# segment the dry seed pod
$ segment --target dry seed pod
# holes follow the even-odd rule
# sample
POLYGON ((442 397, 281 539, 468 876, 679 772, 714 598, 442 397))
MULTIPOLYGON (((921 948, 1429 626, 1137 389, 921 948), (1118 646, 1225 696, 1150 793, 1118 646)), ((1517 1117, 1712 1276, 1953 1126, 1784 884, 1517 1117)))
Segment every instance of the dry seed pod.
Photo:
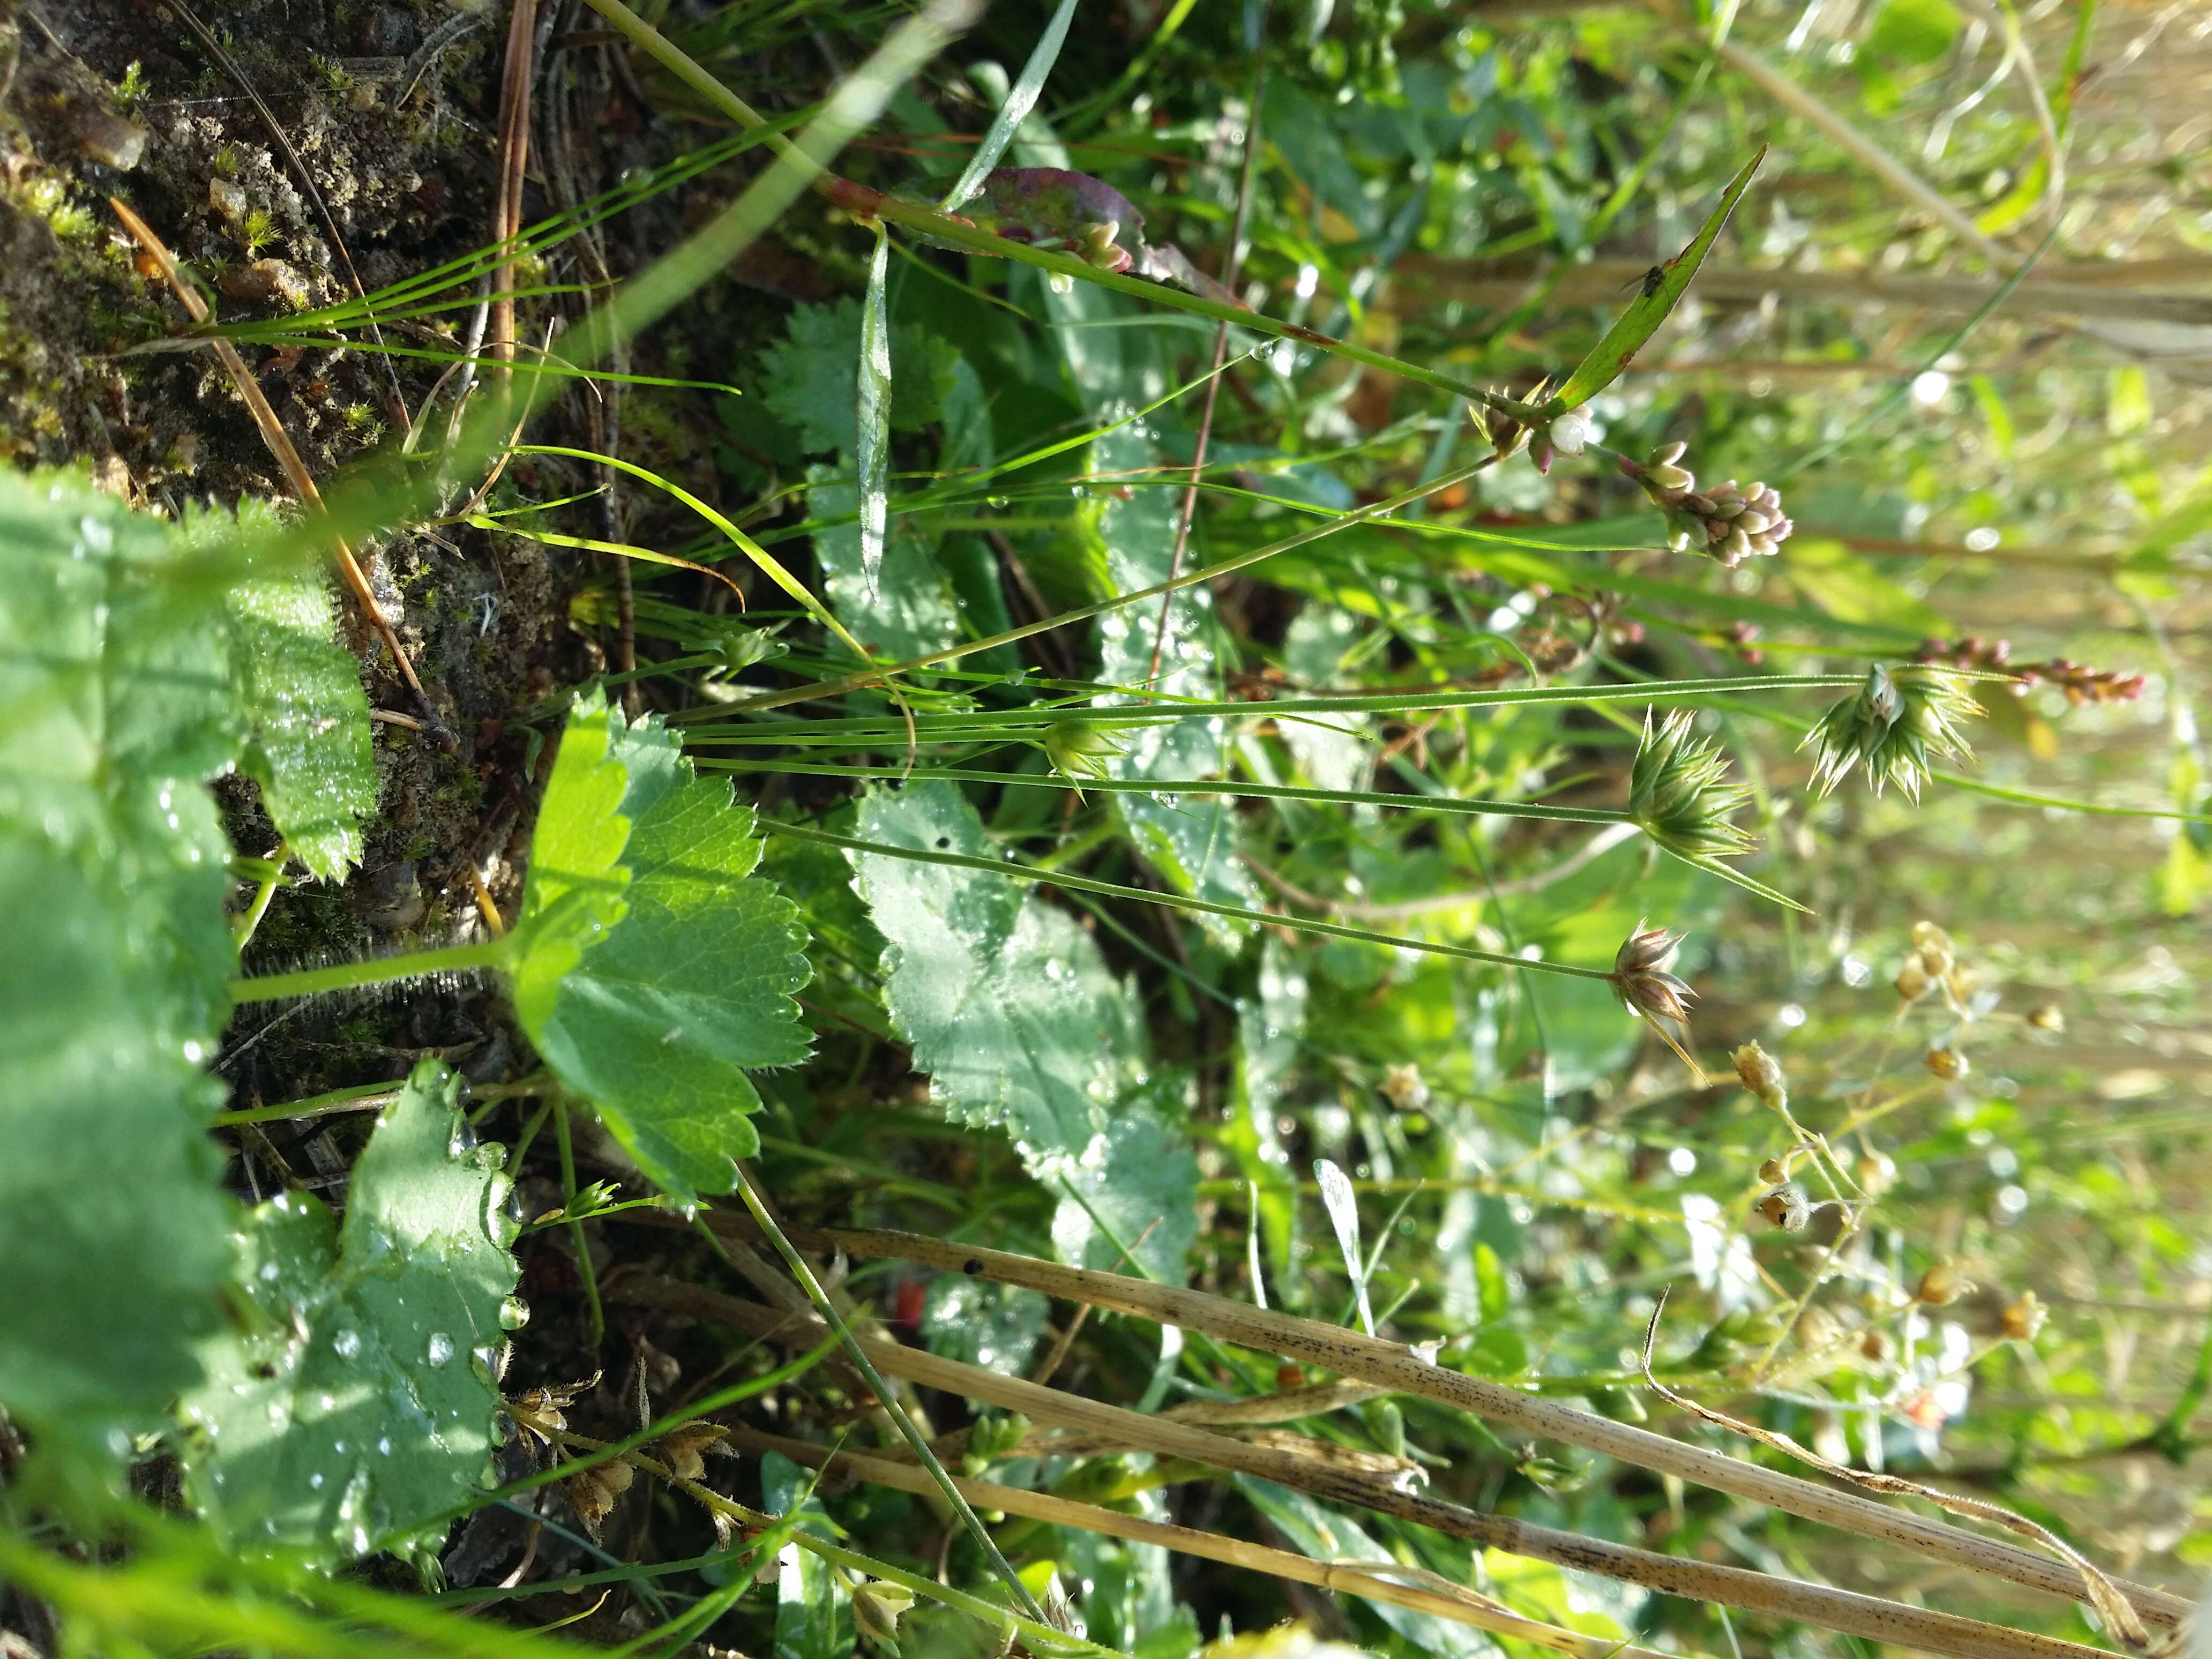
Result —
POLYGON ((1416 1064, 1387 1064, 1380 1091, 1396 1109, 1407 1112, 1420 1110, 1430 1100, 1430 1091, 1416 1064))
POLYGON ((1762 1163, 1758 1171, 1760 1181, 1769 1186, 1779 1186, 1788 1182, 1788 1171, 1786 1161, 1779 1158, 1768 1158, 1762 1163))
POLYGON ((2031 1343, 2039 1333, 2048 1316, 2048 1311, 2033 1291, 2028 1291, 2005 1307, 2002 1316, 2002 1332, 2010 1340, 2031 1343))
POLYGON ((1969 1076, 1972 1064, 1963 1052, 1946 1045, 1929 1048, 1923 1059, 1924 1068, 1932 1075, 1945 1081, 1956 1081, 1969 1076))
POLYGON ((617 1460, 593 1466, 562 1481, 563 1491, 573 1510, 594 1540, 599 1536, 602 1524, 611 1512, 617 1498, 632 1483, 635 1471, 628 1462, 617 1460))
POLYGON ((702 1421, 683 1425, 662 1437, 659 1443, 661 1460, 678 1478, 696 1481, 704 1477, 704 1455, 733 1455, 723 1443, 729 1431, 720 1424, 702 1421))
POLYGON ((2027 1023, 2036 1030, 2056 1034, 2065 1030, 2065 1018, 2063 1010, 2056 1004, 2044 1004, 2033 1010, 2027 1017, 2027 1023))
POLYGON ((1915 1003, 1926 994, 1932 982, 1922 966, 1917 954, 1908 958, 1894 981, 1894 988, 1899 996, 1907 1004, 1915 1003))
POLYGON ((1869 1328, 1860 1338, 1859 1351, 1863 1358, 1875 1364, 1887 1364, 1893 1355, 1893 1345, 1889 1336, 1879 1328, 1869 1328))
POLYGON ((1768 1191, 1757 1200, 1755 1207, 1770 1224, 1784 1231, 1793 1232, 1802 1231, 1809 1222, 1810 1212, 1803 1192, 1793 1185, 1784 1185, 1768 1191))
POLYGON ((1929 1306, 1945 1306, 1974 1288, 1954 1261, 1947 1260, 1937 1263, 1925 1271, 1914 1293, 1914 1300, 1929 1306))
POLYGON ((1735 1069, 1743 1086, 1768 1102, 1786 1095, 1786 1079, 1777 1060, 1765 1052, 1756 1040, 1739 1046, 1731 1055, 1735 1069))

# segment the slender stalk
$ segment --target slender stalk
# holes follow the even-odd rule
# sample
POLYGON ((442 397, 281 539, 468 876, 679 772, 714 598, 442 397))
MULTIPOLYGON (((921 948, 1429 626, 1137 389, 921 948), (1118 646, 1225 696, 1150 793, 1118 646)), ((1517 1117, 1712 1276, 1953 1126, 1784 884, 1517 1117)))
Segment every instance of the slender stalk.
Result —
MULTIPOLYGON (((1587 1659, 1680 1659, 1542 1623, 1432 1573, 1388 1561, 1326 1562, 1190 1528, 1159 1522, 1040 1492, 956 1476, 956 1483, 975 1504, 994 1510, 1166 1549, 1413 1610, 1523 1640, 1536 1646, 1587 1659)), ((748 1450, 777 1452, 810 1468, 854 1474, 870 1483, 919 1493, 929 1484, 922 1472, 908 1465, 749 1429, 732 1429, 726 1443, 748 1450)))
MULTIPOLYGON (((1149 1416, 888 1342, 862 1344, 878 1363, 913 1380, 1027 1415, 1034 1422, 1107 1431, 1138 1448, 1248 1474, 1400 1518, 1512 1554, 1596 1573, 1687 1598, 1729 1605, 1960 1659, 2099 1659, 2103 1650, 1866 1595, 1783 1579, 1750 1570, 1682 1560, 1407 1492, 1388 1482, 1274 1445, 1250 1443, 1158 1416, 1149 1416)), ((782 1341, 805 1339, 777 1311, 690 1285, 634 1277, 618 1292, 626 1301, 677 1310, 744 1330, 783 1326, 782 1341)), ((1321 1325, 1340 1339, 1352 1334, 1321 1325)))
POLYGON ((281 974, 233 979, 228 988, 233 1003, 241 1005, 371 987, 442 972, 460 972, 501 967, 510 947, 511 936, 502 939, 281 974))
POLYGON ((957 854, 901 847, 847 837, 799 825, 778 823, 762 824, 763 831, 861 853, 985 872, 1015 880, 1024 880, 1281 928, 1514 969, 1533 970, 1611 983, 1609 971, 1560 963, 1526 960, 1518 957, 1255 910, 1174 893, 1123 885, 1059 872, 1043 872, 1017 864, 957 854))
POLYGON ((1632 823, 1627 813, 1615 810, 1559 807, 1531 803, 1473 798, 1437 797, 1378 792, 1338 791, 1313 787, 1213 779, 1066 779, 1055 775, 1017 774, 962 769, 908 769, 892 767, 843 766, 775 761, 751 762, 706 759, 695 763, 703 769, 744 774, 784 773, 800 775, 927 781, 933 780, 996 785, 1160 795, 1184 794, 1291 799, 1327 804, 1372 805, 1409 811, 1511 817, 1595 824, 1632 823))
POLYGON ((874 1346, 854 1335, 804 1257, 789 1241, 763 1201, 748 1171, 739 1164, 738 1192, 760 1229, 783 1258, 787 1268, 812 1302, 924 1468, 1012 1595, 1015 1606, 1042 1624, 1050 1622, 935 1455, 872 1363, 869 1351, 874 1346))
MULTIPOLYGON (((1985 1539, 1938 1521, 1751 1463, 1427 1363, 1401 1345, 1201 1292, 890 1231, 799 1231, 814 1249, 845 1249, 850 1255, 916 1261, 1172 1324, 1468 1411, 1527 1434, 1572 1445, 2052 1594, 2086 1600, 2081 1577, 2060 1563, 2006 1541, 1985 1539)), ((2121 1591, 2150 1622, 2173 1628, 2189 1613, 2193 1604, 2154 1588, 2115 1580, 2121 1591)))
POLYGON ((574 1216, 578 1190, 567 1101, 556 1093, 552 1103, 562 1188, 563 1207, 572 1214, 566 1224, 588 1309, 591 1346, 595 1352, 603 1343, 605 1332, 603 1308, 596 1273, 582 1220, 574 1216))

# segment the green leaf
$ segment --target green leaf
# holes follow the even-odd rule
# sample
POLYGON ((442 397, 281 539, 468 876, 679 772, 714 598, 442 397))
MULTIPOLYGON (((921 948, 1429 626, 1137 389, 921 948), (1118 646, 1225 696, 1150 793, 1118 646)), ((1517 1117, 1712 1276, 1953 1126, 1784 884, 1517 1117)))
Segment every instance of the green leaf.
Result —
POLYGON ((324 880, 339 881, 362 853, 361 822, 374 812, 378 799, 368 702, 355 657, 333 641, 334 613, 327 583, 313 570, 272 563, 234 584, 228 597, 233 667, 248 737, 242 768, 260 784, 264 808, 295 857, 324 880))
POLYGON ((240 1325, 204 1346, 208 1379, 180 1407, 191 1430, 185 1455, 191 1499, 236 1547, 303 1548, 331 1561, 359 1558, 382 1543, 411 1554, 434 1545, 442 1530, 419 1533, 481 1486, 500 1436, 496 1369, 507 1328, 519 1319, 503 1148, 471 1146, 459 1105, 459 1078, 438 1062, 423 1061, 383 1115, 351 1175, 342 1228, 315 1198, 287 1193, 247 1213, 237 1238, 240 1325))
MULTIPOLYGON (((947 579, 933 559, 927 540, 909 515, 890 520, 878 570, 872 580, 864 555, 863 532, 856 521, 816 530, 812 538, 823 591, 837 616, 865 646, 899 661, 948 647, 962 637, 958 613, 947 590, 947 579)), ((849 479, 841 480, 835 469, 819 464, 808 469, 807 510, 811 518, 826 520, 855 514, 860 495, 849 479)))
POLYGON ((856 438, 853 453, 859 491, 859 559, 864 593, 874 597, 884 559, 888 518, 888 484, 893 382, 886 295, 889 245, 888 230, 878 223, 862 307, 860 339, 857 359, 856 438))
MULTIPOLYGON (((858 371, 864 330, 860 306, 849 297, 830 306, 801 306, 793 313, 786 339, 763 352, 766 403, 797 431, 805 452, 854 456, 859 451, 858 371)), ((917 432, 939 418, 959 358, 954 348, 928 330, 896 323, 889 332, 890 358, 897 364, 897 382, 890 406, 889 422, 897 431, 917 432)))
POLYGON ((46 1435, 48 1445, 115 1457, 200 1370, 191 1345, 213 1326, 228 1255, 217 1159, 204 1132, 219 1097, 199 1071, 229 1013, 226 982, 234 965, 224 914, 227 848, 205 782, 234 757, 236 738, 219 607, 197 586, 168 580, 175 550, 167 526, 94 492, 73 475, 0 473, 0 910, 9 921, 0 995, 9 1032, 8 1089, 0 1094, 0 1404, 46 1435))
POLYGON ((570 712, 533 831, 528 881, 508 969, 517 1015, 533 1041, 551 1017, 562 981, 581 959, 586 948, 623 918, 630 872, 621 859, 631 833, 631 820, 619 811, 629 785, 629 769, 610 753, 611 725, 618 726, 601 695, 595 692, 579 699, 570 712))
POLYGON ((1861 52, 1863 57, 1916 67, 1936 62, 1949 51, 1961 27, 1959 14, 1949 0, 1884 0, 1869 29, 1861 52))
MULTIPOLYGON (((895 1025, 913 1046, 915 1066, 931 1074, 933 1097, 958 1121, 1005 1127, 1032 1174, 1065 1197, 1054 1240, 1071 1258, 1104 1266, 1118 1257, 1093 1220, 1092 1210, 1137 1255, 1150 1271, 1180 1283, 1182 1259, 1194 1234, 1195 1160, 1145 1092, 1152 1066, 1142 1018, 1128 990, 1109 975, 1091 937, 1066 914, 993 873, 876 854, 852 854, 860 888, 885 940, 885 1000, 895 1025)), ((934 781, 895 792, 872 788, 859 803, 859 833, 880 843, 991 857, 981 817, 952 785, 934 781)))
MULTIPOLYGON (((595 797, 597 811, 631 823, 623 855, 627 903, 618 922, 580 951, 542 1012, 526 1016, 526 1030, 562 1083, 592 1103, 601 1120, 650 1179, 684 1203, 734 1185, 734 1159, 753 1155, 759 1143, 749 1115, 761 1105, 747 1070, 796 1064, 806 1056, 809 1036, 793 998, 809 974, 796 907, 766 880, 751 877, 762 854, 750 810, 732 805, 726 781, 696 778, 665 728, 651 720, 617 732, 606 767, 628 776, 618 813, 595 797)), ((607 730, 603 707, 574 717, 562 759, 580 731, 607 730)), ((550 789, 538 833, 544 836, 556 802, 550 789)))
POLYGON ((1657 268, 1661 279, 1636 298, 1545 407, 1554 412, 1578 408, 1614 380, 1678 304, 1767 154, 1765 146, 1737 173, 1691 243, 1675 258, 1657 268))
POLYGON ((222 1162, 204 1129, 222 1098, 178 1030, 166 978, 150 962, 143 918, 116 884, 90 878, 73 859, 9 827, 0 834, 0 913, 9 916, 9 949, 0 955, 0 1006, 8 1010, 9 1079, 0 1100, 0 1404, 32 1428, 76 1440, 96 1455, 119 1460, 134 1432, 154 1425, 168 1402, 201 1375, 191 1344, 216 1325, 216 1290, 228 1271, 228 1206, 216 1186, 222 1162))

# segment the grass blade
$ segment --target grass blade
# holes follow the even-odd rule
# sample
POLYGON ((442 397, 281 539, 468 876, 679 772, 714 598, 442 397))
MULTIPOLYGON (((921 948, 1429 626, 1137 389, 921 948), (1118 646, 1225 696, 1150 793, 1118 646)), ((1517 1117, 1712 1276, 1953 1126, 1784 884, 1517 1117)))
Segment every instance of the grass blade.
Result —
POLYGON ((876 595, 886 544, 892 374, 886 296, 889 241, 887 230, 878 225, 862 307, 857 386, 857 436, 855 460, 858 481, 860 562, 865 590, 872 601, 876 595))
POLYGON ((1660 274, 1655 284, 1647 276, 1645 288, 1559 390, 1550 407, 1560 410, 1579 407, 1616 379, 1681 300, 1722 228, 1725 226, 1768 151, 1764 144, 1723 190, 1718 203, 1691 243, 1675 258, 1654 269, 1660 274))
POLYGON ((1022 123, 1035 106, 1064 45, 1079 0, 1061 0, 974 155, 941 205, 946 212, 955 212, 980 190, 985 176, 995 167, 1022 123))

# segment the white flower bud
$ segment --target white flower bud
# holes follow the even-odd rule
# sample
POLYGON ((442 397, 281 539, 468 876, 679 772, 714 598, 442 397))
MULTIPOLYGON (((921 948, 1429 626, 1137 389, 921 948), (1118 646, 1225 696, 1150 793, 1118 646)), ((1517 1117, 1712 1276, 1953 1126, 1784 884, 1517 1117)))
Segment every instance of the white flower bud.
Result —
POLYGON ((1654 466, 1670 465, 1679 463, 1687 448, 1686 442, 1677 441, 1661 445, 1650 453, 1650 461, 1654 466))
POLYGON ((1695 483, 1694 475, 1678 466, 1664 463, 1650 466, 1647 474, 1650 482, 1664 489, 1686 489, 1695 483))

